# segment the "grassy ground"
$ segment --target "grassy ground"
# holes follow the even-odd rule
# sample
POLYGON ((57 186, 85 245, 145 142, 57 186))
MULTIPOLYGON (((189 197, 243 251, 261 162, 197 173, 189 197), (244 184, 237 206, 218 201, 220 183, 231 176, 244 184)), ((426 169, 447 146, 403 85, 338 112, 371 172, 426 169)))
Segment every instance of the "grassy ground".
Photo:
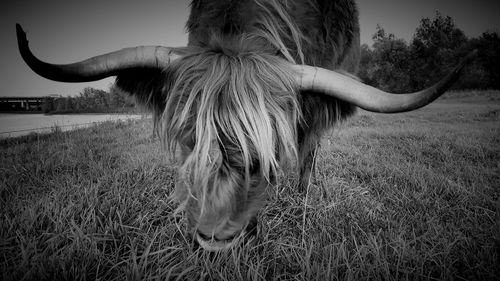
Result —
POLYGON ((183 233, 183 219, 172 214, 175 206, 167 200, 173 188, 176 165, 164 156, 157 139, 153 139, 149 120, 105 124, 81 130, 23 137, 0 141, 0 238, 0 260, 3 280, 126 280, 181 280, 198 279, 235 280, 399 280, 404 279, 499 280, 500 274, 500 92, 472 92, 452 95, 418 111, 404 114, 384 115, 361 112, 324 138, 318 157, 317 180, 305 197, 293 192, 293 179, 283 179, 269 204, 260 214, 261 239, 256 245, 216 255, 193 251, 183 233))

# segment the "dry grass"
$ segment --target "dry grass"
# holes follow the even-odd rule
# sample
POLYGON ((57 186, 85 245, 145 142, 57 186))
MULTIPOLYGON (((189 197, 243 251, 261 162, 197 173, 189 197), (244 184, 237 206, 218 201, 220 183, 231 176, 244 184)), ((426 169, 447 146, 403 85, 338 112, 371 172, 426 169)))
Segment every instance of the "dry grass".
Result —
POLYGON ((154 280, 214 279, 219 280, 399 280, 403 279, 492 280, 500 278, 500 101, 488 98, 464 99, 458 97, 442 100, 418 111, 405 114, 383 115, 361 112, 334 132, 325 136, 318 157, 317 180, 305 196, 293 192, 293 179, 283 179, 266 208, 260 214, 260 240, 255 245, 216 255, 193 251, 184 232, 183 219, 173 215, 174 205, 166 200, 173 188, 176 166, 164 156, 157 139, 153 139, 150 121, 132 121, 125 123, 109 123, 86 129, 11 139, 0 141, 0 205, 0 261, 3 280, 154 280))

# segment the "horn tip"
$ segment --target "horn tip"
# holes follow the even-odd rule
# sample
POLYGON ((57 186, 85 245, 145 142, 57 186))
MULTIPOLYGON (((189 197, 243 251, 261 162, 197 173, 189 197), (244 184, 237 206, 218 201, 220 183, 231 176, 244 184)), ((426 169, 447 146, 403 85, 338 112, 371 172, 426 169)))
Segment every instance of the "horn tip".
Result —
POLYGON ((18 23, 16 23, 16 33, 18 40, 19 43, 27 44, 28 40, 27 39, 26 33, 23 29, 21 25, 18 23))
POLYGON ((25 33, 22 27, 19 23, 16 23, 16 32, 18 35, 25 34, 25 33))

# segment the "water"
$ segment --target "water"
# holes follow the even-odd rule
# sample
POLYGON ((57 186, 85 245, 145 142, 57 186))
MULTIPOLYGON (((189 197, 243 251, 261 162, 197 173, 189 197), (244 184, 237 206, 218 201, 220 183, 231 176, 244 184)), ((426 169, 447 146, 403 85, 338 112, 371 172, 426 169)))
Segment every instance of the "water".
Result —
POLYGON ((26 135, 32 132, 49 132, 56 127, 64 131, 92 125, 100 122, 121 120, 134 119, 140 119, 144 115, 132 114, 88 114, 66 115, 55 115, 33 114, 0 114, 0 138, 11 137, 26 135))

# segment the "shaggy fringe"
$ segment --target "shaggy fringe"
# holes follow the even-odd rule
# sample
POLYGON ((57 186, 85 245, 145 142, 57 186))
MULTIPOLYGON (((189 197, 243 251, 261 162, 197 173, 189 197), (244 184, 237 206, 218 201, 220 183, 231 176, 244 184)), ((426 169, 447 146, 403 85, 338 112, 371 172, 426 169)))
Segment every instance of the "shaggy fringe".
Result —
POLYGON ((248 49, 257 38, 250 36, 243 36, 237 41, 227 41, 223 38, 214 38, 211 49, 192 53, 176 61, 164 71, 168 81, 172 81, 167 87, 168 97, 161 121, 162 127, 161 132, 167 148, 171 153, 175 152, 177 143, 188 144, 192 150, 180 169, 180 173, 189 193, 201 202, 201 213, 205 208, 222 207, 232 201, 235 190, 220 190, 223 186, 228 187, 233 185, 215 185, 222 167, 236 170, 244 179, 246 193, 250 187, 251 170, 259 169, 262 176, 270 183, 271 176, 278 172, 281 162, 290 159, 295 162, 297 158, 296 124, 300 116, 300 108, 297 100, 294 73, 288 62, 274 55, 255 50, 248 49))

